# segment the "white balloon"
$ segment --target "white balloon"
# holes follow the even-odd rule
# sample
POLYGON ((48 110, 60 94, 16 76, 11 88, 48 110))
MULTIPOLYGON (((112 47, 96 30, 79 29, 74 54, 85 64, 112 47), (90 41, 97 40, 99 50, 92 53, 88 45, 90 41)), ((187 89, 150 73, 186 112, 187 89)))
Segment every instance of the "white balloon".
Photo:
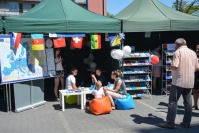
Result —
POLYGON ((113 49, 110 54, 112 55, 110 56, 114 59, 116 59, 115 55, 114 54, 116 50, 117 49, 113 49))
POLYGON ((94 58, 94 57, 91 53, 88 58, 90 59, 88 60, 93 60, 94 58))
POLYGON ((88 64, 89 63, 89 59, 88 58, 84 58, 83 60, 84 64, 88 64))
POLYGON ((98 65, 94 62, 92 62, 89 64, 91 69, 95 69, 97 66, 98 65))
POLYGON ((124 46, 122 50, 124 55, 124 56, 128 56, 131 52, 131 47, 129 46, 124 46))
POLYGON ((114 57, 115 55, 116 59, 118 59, 118 60, 123 58, 124 55, 122 50, 118 49, 114 52, 114 57))

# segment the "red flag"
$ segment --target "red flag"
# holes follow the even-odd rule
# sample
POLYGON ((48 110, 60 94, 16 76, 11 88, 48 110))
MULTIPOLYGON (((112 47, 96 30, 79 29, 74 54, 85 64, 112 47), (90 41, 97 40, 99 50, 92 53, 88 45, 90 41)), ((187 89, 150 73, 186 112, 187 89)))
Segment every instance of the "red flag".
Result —
POLYGON ((32 50, 44 50, 44 39, 42 38, 40 39, 32 39, 32 50))
POLYGON ((53 39, 54 44, 54 48, 57 48, 66 47, 66 43, 65 38, 56 38, 58 39, 53 39))
POLYGON ((72 39, 71 44, 73 48, 77 48, 81 49, 83 44, 83 37, 72 37, 72 39))

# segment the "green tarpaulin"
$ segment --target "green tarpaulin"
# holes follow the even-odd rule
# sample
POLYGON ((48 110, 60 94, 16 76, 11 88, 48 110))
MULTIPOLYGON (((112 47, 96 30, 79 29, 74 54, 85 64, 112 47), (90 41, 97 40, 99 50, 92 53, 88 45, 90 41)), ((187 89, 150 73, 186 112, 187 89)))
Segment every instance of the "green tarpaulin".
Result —
POLYGON ((42 2, 40 3, 28 12, 21 16, 9 17, 8 16, 5 20, 5 26, 6 32, 13 32, 34 33, 48 33, 52 32, 61 33, 70 33, 68 32, 75 33, 110 33, 121 32, 121 20, 115 19, 110 18, 96 14, 85 9, 70 0, 42 0, 42 2))
POLYGON ((199 16, 199 10, 197 10, 197 11, 192 14, 192 15, 197 16, 199 16))
POLYGON ((199 18, 195 16, 190 15, 176 11, 168 7, 161 3, 157 0, 134 0, 133 2, 118 14, 114 17, 123 20, 123 32, 140 32, 161 31, 180 31, 195 30, 199 30, 199 18))
POLYGON ((0 31, 4 30, 3 29, 3 23, 1 17, 0 19, 0 31))

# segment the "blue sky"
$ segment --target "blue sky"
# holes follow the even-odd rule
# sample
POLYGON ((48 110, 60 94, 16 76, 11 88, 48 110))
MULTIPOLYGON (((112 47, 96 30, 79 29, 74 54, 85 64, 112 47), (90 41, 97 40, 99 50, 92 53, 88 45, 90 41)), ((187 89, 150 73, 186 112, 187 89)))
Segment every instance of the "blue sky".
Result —
MULTIPOLYGON (((107 11, 112 14, 114 14, 114 15, 118 13, 132 2, 134 1, 132 0, 107 0, 107 11)), ((172 6, 172 3, 176 0, 161 0, 159 1, 166 5, 170 7, 172 6)), ((186 0, 190 2, 191 1, 193 0, 186 0)))

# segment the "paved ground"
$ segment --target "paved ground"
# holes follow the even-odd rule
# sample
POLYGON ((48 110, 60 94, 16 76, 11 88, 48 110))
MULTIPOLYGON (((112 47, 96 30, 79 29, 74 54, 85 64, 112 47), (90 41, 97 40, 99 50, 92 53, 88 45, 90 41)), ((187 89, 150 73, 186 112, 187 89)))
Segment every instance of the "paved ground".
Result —
POLYGON ((192 129, 185 129, 179 126, 183 116, 183 112, 182 99, 180 99, 178 113, 176 120, 177 125, 176 129, 163 129, 158 127, 158 124, 164 120, 165 120, 167 109, 167 105, 168 97, 163 95, 161 96, 155 96, 151 99, 147 98, 139 99, 135 100, 135 104, 136 108, 132 110, 123 111, 119 110, 114 110, 109 114, 97 116, 93 115, 86 111, 80 110, 80 106, 67 106, 65 112, 60 111, 60 108, 58 102, 47 102, 45 105, 19 113, 12 113, 0 112, 0 118, 1 122, 0 127, 0 133, 168 133, 166 132, 175 133, 195 133, 199 132, 199 111, 193 111, 192 129))

